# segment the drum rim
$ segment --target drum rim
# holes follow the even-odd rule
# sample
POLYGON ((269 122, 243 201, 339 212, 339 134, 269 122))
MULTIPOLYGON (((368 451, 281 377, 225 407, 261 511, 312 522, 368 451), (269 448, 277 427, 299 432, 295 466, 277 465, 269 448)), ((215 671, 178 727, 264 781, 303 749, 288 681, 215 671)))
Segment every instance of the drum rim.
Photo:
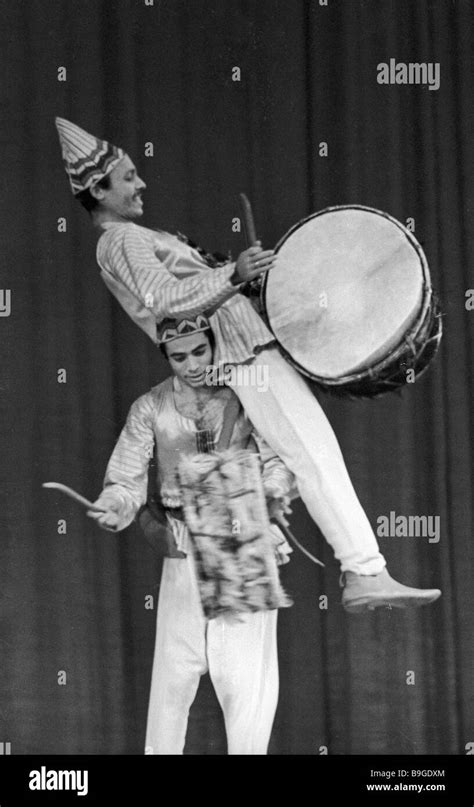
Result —
POLYGON ((413 317, 412 322, 398 343, 390 348, 375 364, 361 370, 336 378, 320 376, 310 372, 292 357, 286 348, 281 344, 273 330, 266 305, 266 295, 268 272, 264 275, 260 295, 260 304, 267 323, 278 345, 279 349, 291 365, 306 377, 323 387, 335 388, 363 380, 372 377, 374 373, 384 369, 397 358, 402 355, 407 343, 407 337, 414 341, 425 323, 428 316, 432 317, 433 299, 433 293, 428 262, 421 246, 416 238, 402 223, 386 212, 369 206, 354 204, 346 204, 327 207, 302 219, 290 228, 277 243, 274 249, 276 254, 292 234, 307 222, 324 214, 346 210, 357 210, 372 213, 387 219, 401 230, 419 257, 423 275, 421 302, 413 317))

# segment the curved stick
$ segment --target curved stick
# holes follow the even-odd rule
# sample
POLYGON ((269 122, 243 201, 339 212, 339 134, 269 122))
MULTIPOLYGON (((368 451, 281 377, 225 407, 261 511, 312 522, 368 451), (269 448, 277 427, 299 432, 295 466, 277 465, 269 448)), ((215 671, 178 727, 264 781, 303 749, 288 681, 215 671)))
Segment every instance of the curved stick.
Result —
POLYGON ((271 522, 276 524, 282 532, 287 540, 292 543, 304 554, 313 562, 319 565, 324 568, 325 564, 323 563, 309 552, 296 538, 294 535, 283 521, 277 518, 272 518, 271 522))
POLYGON ((94 504, 68 486, 54 482, 47 482, 42 484, 42 487, 47 488, 56 489, 64 493, 79 503, 86 508, 98 512, 105 512, 103 508, 98 507, 94 504))

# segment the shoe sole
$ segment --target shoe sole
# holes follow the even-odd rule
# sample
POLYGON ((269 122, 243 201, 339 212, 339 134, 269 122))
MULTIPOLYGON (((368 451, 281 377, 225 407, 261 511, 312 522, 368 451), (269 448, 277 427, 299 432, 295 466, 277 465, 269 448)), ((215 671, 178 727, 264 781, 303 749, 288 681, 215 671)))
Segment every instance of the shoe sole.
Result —
POLYGON ((422 598, 418 596, 402 595, 399 597, 382 597, 378 599, 375 597, 367 598, 363 598, 346 603, 342 603, 345 611, 349 613, 360 613, 373 610, 383 607, 388 608, 400 608, 400 609, 417 607, 430 604, 437 600, 441 595, 441 590, 430 596, 422 598))

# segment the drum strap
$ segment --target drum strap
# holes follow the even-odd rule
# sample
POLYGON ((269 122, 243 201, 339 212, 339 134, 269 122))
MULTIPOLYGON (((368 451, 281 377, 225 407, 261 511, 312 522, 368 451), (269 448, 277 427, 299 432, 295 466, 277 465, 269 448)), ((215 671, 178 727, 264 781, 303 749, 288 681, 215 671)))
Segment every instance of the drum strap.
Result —
POLYGON ((223 420, 223 425, 220 437, 217 443, 216 448, 217 451, 221 451, 225 450, 229 447, 232 436, 233 430, 241 409, 240 401, 235 394, 232 394, 224 409, 223 420))

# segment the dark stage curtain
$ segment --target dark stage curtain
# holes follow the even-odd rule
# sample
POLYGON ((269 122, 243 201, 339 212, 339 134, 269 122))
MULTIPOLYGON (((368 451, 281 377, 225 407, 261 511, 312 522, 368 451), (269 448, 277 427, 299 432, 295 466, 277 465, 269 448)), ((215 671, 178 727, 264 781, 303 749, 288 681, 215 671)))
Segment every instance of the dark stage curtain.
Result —
MULTIPOLYGON (((270 750, 276 754, 463 754, 474 739, 473 673, 472 366, 474 311, 467 310, 465 292, 474 285, 473 9, 469 0, 329 0, 325 6, 315 0, 114 0, 2 0, 2 289, 11 291, 11 315, 1 317, 1 610, 0 742, 11 742, 11 753, 142 754, 156 612, 145 607, 146 597, 157 593, 161 565, 135 525, 117 537, 99 530, 73 502, 40 488, 43 481, 63 481, 94 499, 100 491, 106 463, 132 401, 167 374, 165 363, 146 336, 130 321, 102 283, 95 261, 95 237, 86 214, 72 198, 60 156, 53 116, 63 116, 127 149, 147 183, 145 224, 183 232, 209 248, 236 254, 244 247, 243 235, 232 231, 240 190, 250 195, 263 244, 271 246, 298 220, 329 205, 362 204, 384 210, 403 222, 413 218, 443 304, 445 335, 437 361, 418 382, 377 401, 351 401, 319 396, 339 438, 353 482, 374 528, 381 514, 440 516, 440 538, 379 538, 393 575, 407 584, 442 587, 442 600, 425 609, 348 616, 339 604, 338 563, 299 503, 291 520, 295 533, 327 563, 322 571, 296 551, 282 577, 296 604, 279 615, 281 694, 270 750), (440 63, 441 87, 377 84, 377 64, 390 61, 440 63), (154 156, 144 156, 146 142, 154 143, 154 156), (240 67, 241 81, 232 81, 232 68, 240 67), (57 80, 59 67, 66 67, 66 81, 57 80), (58 219, 65 217, 67 230, 58 232, 58 219), (322 141, 328 144, 328 156, 319 156, 322 141)), ((225 737, 213 694, 207 683, 193 707, 186 753, 225 753, 225 737)))

